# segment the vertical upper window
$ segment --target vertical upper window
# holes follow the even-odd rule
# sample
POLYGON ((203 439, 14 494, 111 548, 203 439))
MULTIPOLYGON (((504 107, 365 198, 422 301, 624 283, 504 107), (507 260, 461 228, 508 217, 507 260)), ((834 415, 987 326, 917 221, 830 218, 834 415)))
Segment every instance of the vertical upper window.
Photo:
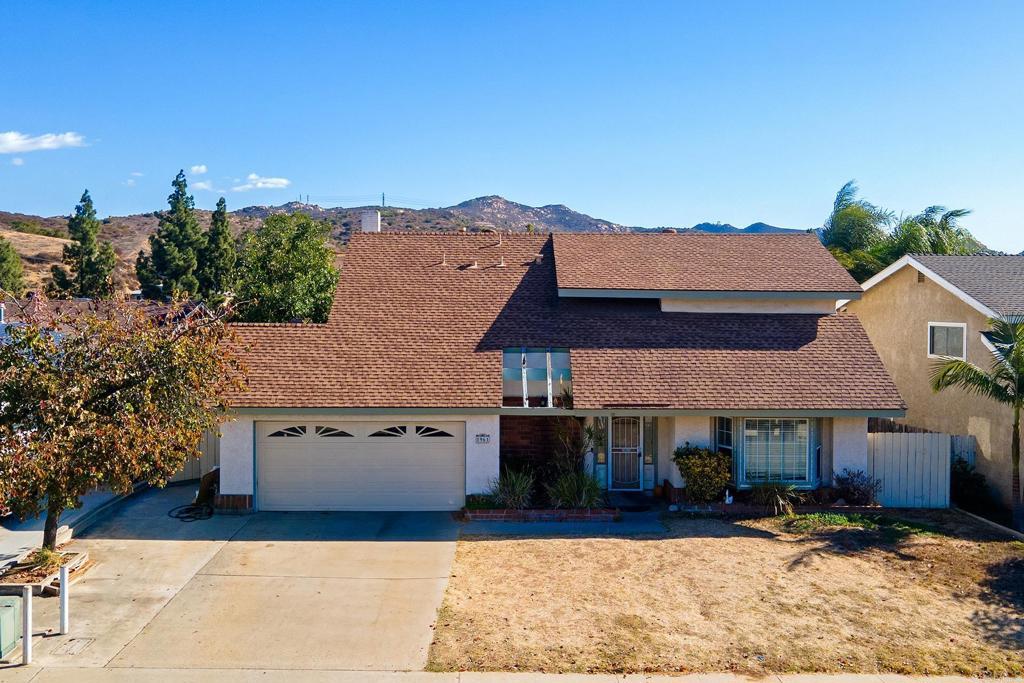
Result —
POLYGON ((732 418, 726 417, 717 417, 715 420, 715 439, 716 447, 719 452, 727 453, 731 455, 733 451, 733 431, 732 418))
POLYGON ((929 322, 928 327, 928 357, 949 357, 965 359, 966 355, 965 343, 966 337, 966 323, 929 322))
POLYGON ((571 371, 569 350, 565 348, 532 348, 522 347, 503 350, 503 405, 518 407, 560 407, 565 405, 567 397, 571 399, 571 371))

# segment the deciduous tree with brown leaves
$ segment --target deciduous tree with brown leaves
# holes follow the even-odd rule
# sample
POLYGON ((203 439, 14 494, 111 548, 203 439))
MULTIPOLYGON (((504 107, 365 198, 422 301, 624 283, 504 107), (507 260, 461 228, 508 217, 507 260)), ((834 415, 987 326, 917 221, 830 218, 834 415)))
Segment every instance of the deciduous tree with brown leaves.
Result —
POLYGON ((139 481, 162 487, 190 458, 198 457, 201 436, 227 419, 225 396, 243 386, 244 369, 230 350, 230 329, 223 323, 228 310, 211 315, 188 310, 182 303, 156 307, 125 302, 94 303, 86 312, 60 313, 41 298, 12 313, 12 320, 0 340, 0 500, 21 518, 46 513, 43 548, 54 549, 62 512, 81 505, 81 497, 99 487, 126 494, 139 481))

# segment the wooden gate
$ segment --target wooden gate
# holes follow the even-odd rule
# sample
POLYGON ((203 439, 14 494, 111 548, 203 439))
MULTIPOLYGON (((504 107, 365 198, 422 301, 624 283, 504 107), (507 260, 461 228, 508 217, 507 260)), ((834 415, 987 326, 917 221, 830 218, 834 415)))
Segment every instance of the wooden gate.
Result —
POLYGON ((914 433, 877 432, 868 434, 868 475, 883 482, 878 500, 884 507, 949 508, 951 449, 951 438, 949 434, 935 433, 914 433))
POLYGON ((189 459, 182 470, 168 481, 169 483, 196 480, 215 466, 219 465, 219 433, 215 431, 208 431, 203 435, 200 446, 202 456, 198 459, 189 459))

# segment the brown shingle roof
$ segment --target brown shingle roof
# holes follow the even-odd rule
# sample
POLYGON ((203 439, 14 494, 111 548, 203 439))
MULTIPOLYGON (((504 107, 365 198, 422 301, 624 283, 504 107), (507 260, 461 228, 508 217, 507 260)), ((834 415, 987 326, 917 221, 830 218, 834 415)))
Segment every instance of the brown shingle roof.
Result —
POLYGON ((693 233, 673 234, 656 233, 652 234, 557 234, 553 236, 558 288, 582 289, 710 291, 739 291, 860 292, 860 286, 823 246, 816 235, 807 233, 784 234, 726 235, 693 233))
POLYGON ((575 407, 583 409, 635 403, 677 409, 832 409, 885 410, 902 408, 902 401, 857 319, 847 315, 734 315, 662 313, 656 300, 558 299, 550 236, 513 235, 492 235, 357 234, 352 238, 328 324, 321 326, 237 326, 238 337, 249 345, 250 391, 232 402, 239 407, 379 407, 498 408, 502 398, 502 348, 524 346, 568 346, 571 350, 575 407))

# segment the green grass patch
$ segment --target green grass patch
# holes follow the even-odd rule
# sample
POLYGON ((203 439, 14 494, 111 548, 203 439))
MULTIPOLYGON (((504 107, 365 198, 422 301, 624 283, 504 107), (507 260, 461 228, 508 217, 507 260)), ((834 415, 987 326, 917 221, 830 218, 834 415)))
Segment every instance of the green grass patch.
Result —
POLYGON ((782 527, 788 531, 802 533, 813 533, 841 528, 856 529, 879 533, 888 540, 898 540, 913 535, 933 535, 941 533, 936 527, 927 524, 876 514, 828 512, 811 513, 790 515, 782 519, 782 527))

